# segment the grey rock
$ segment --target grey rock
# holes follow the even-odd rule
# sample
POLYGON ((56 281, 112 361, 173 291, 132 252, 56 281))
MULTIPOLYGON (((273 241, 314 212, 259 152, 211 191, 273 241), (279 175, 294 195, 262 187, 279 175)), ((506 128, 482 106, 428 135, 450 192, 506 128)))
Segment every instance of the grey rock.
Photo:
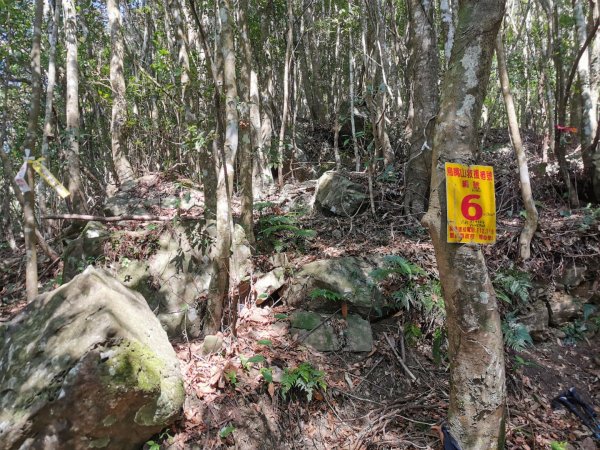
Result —
POLYGON ((343 350, 353 352, 370 352, 373 347, 373 336, 371 327, 369 322, 357 315, 350 314, 347 318, 347 327, 345 331, 345 346, 343 350))
POLYGON ((279 267, 258 278, 254 285, 254 290, 256 294, 256 302, 259 306, 262 303, 285 284, 285 270, 283 267, 279 267))
POLYGON ((322 212, 347 217, 355 215, 360 209, 366 205, 367 196, 363 187, 357 184, 352 182, 335 171, 330 171, 324 173, 319 179, 315 195, 315 206, 319 208, 322 212))
POLYGON ((342 350, 353 352, 370 352, 373 347, 372 329, 368 321, 363 319, 359 316, 350 314, 345 321, 339 314, 333 317, 329 315, 316 313, 311 311, 297 310, 290 317, 291 326, 290 333, 297 339, 319 351, 326 352, 342 350))
POLYGON ((60 449, 112 448, 125 449, 139 448, 147 439, 177 419, 184 401, 185 394, 178 360, 165 332, 141 295, 128 289, 105 272, 88 267, 84 272, 56 290, 39 296, 12 321, 0 327, 0 448, 4 450, 29 448, 60 449))
POLYGON ((566 288, 574 287, 578 286, 585 280, 587 272, 587 266, 573 264, 572 266, 565 268, 560 276, 556 279, 557 284, 564 286, 566 288))
POLYGON ((545 302, 538 300, 530 305, 527 311, 519 317, 518 321, 526 327, 533 340, 537 342, 541 342, 546 341, 549 337, 549 321, 550 323, 548 307, 545 302))
POLYGON ((202 346, 202 350, 201 351, 203 355, 207 355, 213 353, 217 353, 221 351, 223 346, 223 337, 218 335, 207 335, 204 339, 202 346))
POLYGON ((559 326, 575 319, 581 318, 583 315, 583 309, 584 301, 565 292, 559 291, 555 291, 550 297, 548 302, 550 310, 550 323, 554 326, 559 326))
POLYGON ((325 289, 337 293, 347 301, 352 312, 356 312, 365 317, 381 315, 387 304, 381 292, 370 277, 370 273, 382 263, 382 258, 369 258, 344 257, 328 260, 318 260, 305 265, 291 280, 283 297, 289 305, 315 311, 333 312, 340 308, 340 302, 318 298, 310 299, 311 292, 316 288, 325 289))

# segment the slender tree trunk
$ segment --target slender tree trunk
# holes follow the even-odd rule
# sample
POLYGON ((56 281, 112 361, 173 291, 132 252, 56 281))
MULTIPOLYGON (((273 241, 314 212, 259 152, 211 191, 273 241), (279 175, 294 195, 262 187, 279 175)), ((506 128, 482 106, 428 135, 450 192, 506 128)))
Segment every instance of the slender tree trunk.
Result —
MULTIPOLYGON (((43 0, 36 0, 33 27, 33 38, 31 54, 31 98, 27 132, 24 144, 24 150, 29 150, 30 154, 34 157, 38 130, 38 119, 40 111, 41 95, 41 30, 43 10, 43 0)), ((23 211, 24 215, 24 228, 26 255, 26 289, 27 301, 31 303, 38 293, 38 274, 36 240, 35 206, 34 189, 34 179, 32 167, 28 166, 27 173, 27 179, 30 190, 24 194, 23 211)))
POLYGON ((252 67, 252 53, 246 20, 246 12, 248 7, 247 0, 240 1, 238 27, 240 31, 240 40, 243 47, 241 54, 240 80, 239 84, 242 100, 240 107, 240 122, 239 129, 240 139, 239 162, 239 177, 241 188, 241 223, 250 244, 254 246, 255 242, 253 226, 253 152, 258 150, 257 131, 250 116, 251 112, 252 102, 258 100, 250 98, 253 74, 252 67))
POLYGON ((526 212, 526 220, 519 239, 520 255, 521 259, 525 260, 530 258, 531 254, 531 241, 537 228, 538 222, 538 213, 534 201, 530 181, 526 154, 522 142, 512 95, 509 84, 509 79, 506 62, 504 47, 502 39, 502 33, 500 32, 497 37, 496 44, 496 50, 498 65, 499 76, 508 118, 509 130, 517 160, 519 171, 522 198, 526 212))
MULTIPOLYGON (((334 96, 333 101, 334 105, 334 109, 333 113, 334 117, 334 125, 333 129, 334 133, 334 156, 336 164, 336 170, 342 170, 342 164, 339 149, 339 143, 340 123, 339 119, 340 99, 340 94, 341 90, 340 86, 340 68, 339 70, 340 63, 339 59, 341 27, 339 21, 336 28, 336 41, 334 53, 334 61, 335 65, 331 91, 334 92, 334 96)), ((337 13, 337 6, 336 11, 337 13)))
POLYGON ((124 58, 124 41, 122 28, 122 20, 119 5, 119 0, 107 0, 107 6, 111 39, 110 79, 112 91, 111 145, 113 162, 119 183, 134 179, 132 167, 126 155, 126 142, 125 131, 127 119, 127 105, 125 96, 126 90, 125 83, 123 62, 124 58))
POLYGON ((293 28, 294 24, 293 7, 293 0, 287 0, 287 21, 286 50, 284 64, 283 93, 283 102, 281 124, 279 135, 278 150, 277 154, 278 162, 278 183, 279 187, 283 187, 283 164, 285 141, 285 131, 290 109, 290 80, 293 39, 293 28))
MULTIPOLYGON (((580 84, 580 93, 582 106, 581 137, 581 146, 583 153, 583 161, 586 174, 590 174, 593 170, 591 156, 587 152, 595 136, 597 120, 596 113, 596 106, 593 102, 593 98, 590 69, 590 56, 593 49, 591 44, 583 53, 579 61, 578 68, 578 72, 580 84)), ((587 36, 586 22, 581 0, 573 0, 573 3, 576 22, 576 40, 580 48, 583 45, 587 36)))
POLYGON ((410 69, 412 76, 412 99, 414 111, 412 129, 411 143, 407 162, 405 166, 405 213, 421 217, 425 213, 430 182, 432 141, 436 114, 438 109, 439 98, 437 85, 438 83, 439 61, 436 35, 434 25, 435 4, 428 0, 410 0, 409 9, 411 27, 410 44, 412 51, 410 69))
MULTIPOLYGON (((350 110, 349 112, 350 116, 352 140, 355 162, 355 168, 356 172, 360 172, 361 165, 360 156, 356 133, 356 127, 354 109, 355 109, 354 102, 354 55, 352 35, 352 30, 348 30, 349 38, 349 49, 348 53, 349 75, 349 98, 350 110)), ((351 8, 351 0, 349 0, 349 8, 351 8)))
POLYGON ((73 212, 79 212, 86 211, 82 190, 79 149, 80 124, 79 103, 79 83, 77 21, 74 0, 63 0, 64 27, 65 31, 67 56, 66 57, 66 77, 67 81, 66 96, 66 129, 68 142, 67 147, 67 157, 69 177, 69 186, 71 208, 73 212))
MULTIPOLYGON (((45 110, 41 151, 41 156, 47 160, 48 159, 49 139, 52 134, 52 112, 54 96, 54 89, 56 82, 56 49, 58 33, 58 24, 60 16, 61 0, 56 0, 54 4, 54 8, 52 12, 50 22, 49 40, 48 63, 46 97, 45 110)), ((40 180, 38 192, 38 200, 40 209, 43 215, 46 205, 46 197, 47 189, 43 181, 40 180)))
POLYGON ((446 306, 450 364, 450 402, 448 420, 450 430, 462 448, 471 450, 504 449, 504 408, 506 395, 505 382, 504 351, 500 318, 496 297, 480 245, 447 243, 447 216, 444 162, 468 164, 477 163, 478 127, 483 101, 486 93, 496 36, 504 14, 504 1, 486 0, 481 1, 461 1, 459 9, 456 36, 443 85, 433 144, 431 194, 429 208, 422 222, 428 227, 433 242, 446 306))

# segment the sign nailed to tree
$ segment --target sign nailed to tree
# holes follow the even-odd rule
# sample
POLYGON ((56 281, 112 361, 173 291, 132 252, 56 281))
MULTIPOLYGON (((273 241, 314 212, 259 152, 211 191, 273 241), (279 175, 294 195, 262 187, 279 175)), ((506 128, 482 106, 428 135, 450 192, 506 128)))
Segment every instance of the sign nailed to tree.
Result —
POLYGON ((453 163, 445 163, 446 179, 447 207, 447 243, 474 243, 491 244, 496 242, 496 214, 493 167, 476 165, 470 166, 453 163))

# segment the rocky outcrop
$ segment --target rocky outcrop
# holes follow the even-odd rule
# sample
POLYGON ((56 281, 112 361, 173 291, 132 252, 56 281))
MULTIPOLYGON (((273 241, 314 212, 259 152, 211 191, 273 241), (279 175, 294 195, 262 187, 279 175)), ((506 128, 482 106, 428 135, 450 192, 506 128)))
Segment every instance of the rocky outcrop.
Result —
MULTIPOLYGON (((175 220, 171 222, 147 224, 136 222, 137 229, 121 228, 112 231, 99 222, 89 222, 77 239, 70 242, 63 255, 64 263, 63 280, 68 281, 90 263, 106 269, 125 285, 142 294, 159 319, 170 338, 198 337, 201 333, 204 300, 212 287, 217 268, 215 258, 216 226, 215 221, 175 220)), ((192 208, 197 206, 198 196, 192 193, 186 204, 187 195, 159 197, 150 195, 145 200, 138 197, 145 190, 152 190, 153 186, 146 178, 127 183, 122 190, 108 200, 106 208, 107 215, 136 214, 173 214, 173 208, 192 208), (161 211, 154 210, 151 206, 160 203, 161 211)), ((231 268, 241 279, 249 272, 251 251, 242 226, 236 224, 234 228, 234 262, 236 267, 231 268)), ((169 191, 171 184, 165 183, 160 188, 169 191)))
POLYGON ((56 290, 39 296, 11 322, 0 327, 0 449, 44 448, 49 450, 101 448, 130 449, 138 448, 150 437, 174 421, 178 416, 184 400, 184 389, 178 361, 165 332, 141 295, 128 289, 105 272, 88 267, 84 272, 56 290))
POLYGON ((352 182, 337 172, 333 171, 329 171, 324 173, 319 179, 315 195, 315 206, 322 212, 346 217, 353 216, 367 204, 367 196, 363 187, 357 184, 352 182))

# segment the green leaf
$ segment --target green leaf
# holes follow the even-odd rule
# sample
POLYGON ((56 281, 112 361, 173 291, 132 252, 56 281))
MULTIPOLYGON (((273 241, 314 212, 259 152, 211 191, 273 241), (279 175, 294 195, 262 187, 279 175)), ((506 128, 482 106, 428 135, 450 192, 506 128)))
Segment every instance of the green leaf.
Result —
POLYGON ((235 431, 235 427, 231 426, 225 426, 220 430, 219 435, 221 438, 225 439, 235 431))
POLYGON ((268 339, 262 339, 257 341, 257 343, 260 345, 272 346, 272 341, 268 339))
POLYGON ((262 355, 258 354, 251 357, 247 360, 247 362, 252 363, 262 363, 266 361, 265 357, 262 355))
POLYGON ((280 320, 288 319, 288 315, 280 313, 278 313, 273 316, 277 319, 280 320))

